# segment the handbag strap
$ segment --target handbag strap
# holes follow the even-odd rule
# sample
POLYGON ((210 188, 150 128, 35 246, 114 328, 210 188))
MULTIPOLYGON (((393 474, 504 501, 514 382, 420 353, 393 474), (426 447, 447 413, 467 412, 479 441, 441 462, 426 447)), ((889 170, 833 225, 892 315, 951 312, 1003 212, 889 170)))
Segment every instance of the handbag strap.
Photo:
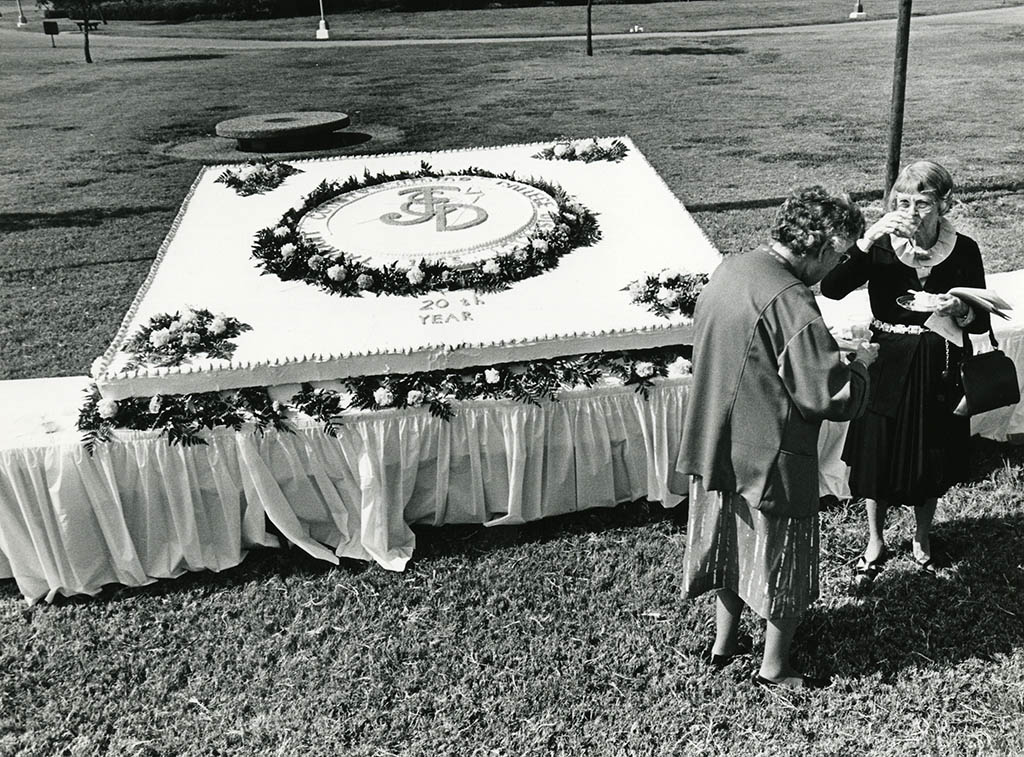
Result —
MULTIPOLYGON (((962 341, 964 356, 965 358, 970 357, 974 354, 973 345, 968 332, 967 329, 962 329, 962 341)), ((990 321, 988 329, 990 342, 993 350, 998 349, 999 344, 996 338, 990 321)))

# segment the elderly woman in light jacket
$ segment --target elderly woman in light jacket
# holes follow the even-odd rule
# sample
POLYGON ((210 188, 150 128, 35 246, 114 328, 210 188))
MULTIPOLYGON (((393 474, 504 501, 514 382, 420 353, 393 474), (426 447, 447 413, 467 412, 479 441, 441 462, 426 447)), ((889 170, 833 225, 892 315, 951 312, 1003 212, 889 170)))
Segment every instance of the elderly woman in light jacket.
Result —
MULTIPOLYGON (((701 293, 695 313, 694 374, 676 473, 687 476, 690 498, 683 596, 692 597, 717 589, 716 636, 708 660, 719 668, 749 649, 750 640, 739 638, 739 620, 744 603, 767 621, 764 655, 754 682, 763 686, 820 687, 829 680, 802 675, 790 664, 790 646, 804 610, 818 596, 818 433, 822 419, 848 420, 864 412, 869 390, 868 367, 876 355, 875 345, 862 345, 848 364, 824 322, 810 287, 825 277, 865 226, 859 209, 845 196, 832 196, 819 186, 793 193, 781 207, 772 231, 773 243, 724 260, 701 293)), ((684 489, 684 479, 679 478, 674 488, 684 489)))

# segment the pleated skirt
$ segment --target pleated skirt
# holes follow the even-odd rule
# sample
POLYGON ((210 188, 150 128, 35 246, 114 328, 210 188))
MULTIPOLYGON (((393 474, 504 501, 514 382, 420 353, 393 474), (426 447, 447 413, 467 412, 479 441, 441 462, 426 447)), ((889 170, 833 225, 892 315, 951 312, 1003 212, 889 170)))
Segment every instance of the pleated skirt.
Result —
POLYGON ((962 392, 944 377, 946 358, 944 341, 935 334, 921 339, 909 369, 902 396, 894 414, 890 416, 868 410, 864 416, 850 423, 842 458, 851 468, 849 486, 854 499, 869 498, 895 505, 921 506, 929 499, 940 497, 955 483, 966 480, 969 472, 968 456, 970 429, 970 419, 952 415, 952 408, 962 392))
POLYGON ((705 491, 700 477, 691 477, 683 588, 683 598, 693 598, 711 590, 724 588, 733 590, 753 612, 765 619, 799 618, 819 595, 819 520, 817 514, 808 518, 790 518, 767 515, 749 505, 735 492, 705 491))

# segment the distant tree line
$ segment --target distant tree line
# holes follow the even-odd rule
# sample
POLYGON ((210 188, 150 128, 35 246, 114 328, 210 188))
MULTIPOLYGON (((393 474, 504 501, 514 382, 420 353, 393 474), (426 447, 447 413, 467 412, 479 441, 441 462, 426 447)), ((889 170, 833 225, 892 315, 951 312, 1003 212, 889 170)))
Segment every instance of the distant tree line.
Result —
MULTIPOLYGON (((261 19, 319 15, 319 0, 106 0, 94 4, 105 19, 157 20, 174 22, 209 19, 261 19)), ((325 13, 336 14, 354 10, 389 10, 402 12, 444 10, 465 10, 486 8, 585 5, 587 0, 323 0, 325 13)), ((51 0, 38 3, 49 17, 73 16, 79 3, 63 0, 51 0)), ((620 0, 595 0, 595 4, 620 4, 620 0)), ((645 0, 649 2, 665 2, 670 0, 645 0)))

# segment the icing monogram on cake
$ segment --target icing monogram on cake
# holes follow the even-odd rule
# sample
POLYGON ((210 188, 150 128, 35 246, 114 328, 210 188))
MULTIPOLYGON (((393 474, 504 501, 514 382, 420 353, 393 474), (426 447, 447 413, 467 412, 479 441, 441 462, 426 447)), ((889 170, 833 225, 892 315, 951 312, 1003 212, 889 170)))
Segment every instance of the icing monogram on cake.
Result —
POLYGON ((397 264, 407 267, 421 260, 445 263, 454 268, 476 264, 512 250, 531 236, 554 227, 552 216, 559 213, 557 202, 545 192, 527 184, 503 178, 476 176, 448 175, 392 181, 343 194, 309 211, 298 223, 298 230, 321 249, 346 253, 373 265, 397 264))

